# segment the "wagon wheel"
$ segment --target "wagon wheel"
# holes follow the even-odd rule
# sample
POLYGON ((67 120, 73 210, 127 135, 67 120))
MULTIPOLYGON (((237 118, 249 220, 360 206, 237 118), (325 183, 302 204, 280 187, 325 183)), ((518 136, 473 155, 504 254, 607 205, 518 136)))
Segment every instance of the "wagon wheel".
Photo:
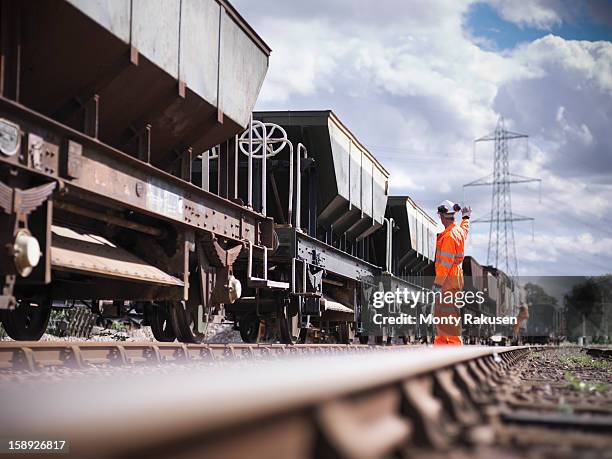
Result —
POLYGON ((16 309, 12 310, 0 310, 0 316, 5 330, 12 339, 21 341, 26 340, 39 340, 45 331, 50 317, 51 309, 51 300, 46 300, 34 307, 30 301, 20 300, 16 309))
POLYGON ((245 316, 240 319, 238 323, 239 330, 242 341, 246 343, 258 343, 264 335, 265 330, 265 326, 263 321, 258 318, 256 314, 252 313, 245 316))
POLYGON ((199 315, 203 313, 202 307, 199 305, 188 307, 184 301, 179 302, 173 302, 170 306, 171 316, 171 320, 174 331, 179 341, 187 343, 202 343, 206 337, 206 332, 198 330, 199 315))
POLYGON ((170 305, 164 303, 160 304, 156 303, 147 304, 148 317, 152 332, 156 340, 162 342, 173 342, 177 337, 173 327, 170 309, 170 305))

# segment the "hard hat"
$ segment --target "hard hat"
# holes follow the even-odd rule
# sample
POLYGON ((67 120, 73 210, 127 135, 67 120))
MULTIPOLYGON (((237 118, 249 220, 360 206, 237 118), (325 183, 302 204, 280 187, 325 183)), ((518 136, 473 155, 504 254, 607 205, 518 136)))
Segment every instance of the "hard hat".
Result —
POLYGON ((461 206, 449 200, 444 200, 438 205, 437 210, 438 214, 453 214, 458 211, 461 210, 461 206))

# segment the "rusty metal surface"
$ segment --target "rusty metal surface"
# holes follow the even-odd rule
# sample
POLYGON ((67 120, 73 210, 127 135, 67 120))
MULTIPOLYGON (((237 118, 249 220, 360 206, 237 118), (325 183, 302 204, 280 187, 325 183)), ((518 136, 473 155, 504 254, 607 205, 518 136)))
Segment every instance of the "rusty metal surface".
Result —
POLYGON ((109 212, 105 213, 95 211, 81 207, 65 202, 55 200, 53 204, 54 209, 64 210, 68 212, 83 216, 109 224, 137 231, 155 237, 163 237, 165 234, 163 230, 158 228, 131 221, 124 218, 118 217, 109 212))
POLYGON ((17 155, 10 157, 0 156, 0 162, 11 164, 62 182, 66 190, 74 195, 94 196, 97 202, 109 202, 198 230, 204 230, 219 236, 266 246, 272 249, 273 239, 273 221, 228 200, 206 191, 111 147, 56 122, 0 96, 0 113, 18 123, 24 132, 35 131, 42 136, 53 138, 60 151, 59 157, 65 157, 66 164, 57 168, 61 171, 66 171, 64 175, 37 170, 26 163, 17 155))
POLYGON ((290 345, 276 344, 195 344, 152 342, 133 343, 129 342, 46 342, 36 341, 28 342, 0 341, 0 371, 4 369, 25 369, 33 371, 49 367, 62 367, 85 368, 94 365, 135 365, 147 363, 157 364, 170 363, 185 363, 197 361, 216 362, 246 360, 267 360, 290 356, 320 356, 360 354, 375 350, 382 351, 395 349, 364 345, 341 345, 307 344, 290 345))
POLYGON ((148 263, 99 235, 60 226, 52 225, 52 234, 51 262, 54 269, 91 273, 104 276, 121 278, 166 285, 183 286, 183 282, 175 277, 148 263))
POLYGON ((49 197, 56 187, 56 183, 49 183, 28 189, 23 190, 18 188, 11 188, 7 186, 0 181, 0 206, 9 214, 13 213, 18 214, 28 214, 40 206, 49 197))
MULTIPOLYGON (((136 457, 278 457, 278 451, 283 451, 283 457, 385 457, 407 448, 422 448, 443 445, 445 433, 431 431, 435 416, 450 416, 438 394, 441 389, 432 378, 442 369, 453 371, 456 365, 477 360, 487 360, 486 366, 500 374, 528 353, 527 348, 478 348, 414 349, 388 347, 385 351, 303 358, 263 360, 253 365, 216 366, 172 373, 98 380, 86 379, 50 383, 41 381, 29 383, 27 392, 20 387, 4 385, 0 395, 3 411, 0 417, 0 429, 7 435, 59 435, 70 440, 72 453, 96 457, 115 457, 121 455, 136 457), (429 424, 431 436, 419 435, 429 424), (272 445, 264 439, 277 439, 272 445)), ((180 358, 194 352, 198 355, 205 346, 151 345, 150 349, 165 350, 180 358)), ((143 351, 135 344, 118 348, 116 361, 125 361, 129 352, 142 357, 143 351)), ((447 432, 458 432, 464 424, 449 417, 447 432)), ((108 355, 109 344, 93 346, 99 355, 108 355)), ((266 348, 259 346, 231 347, 233 353, 237 350, 266 348)), ((478 391, 488 394, 490 390, 481 380, 478 391)), ((271 349, 301 349, 297 346, 272 346, 271 349)), ((28 343, 27 349, 33 350, 42 343, 28 343)), ((227 347, 213 348, 223 355, 227 347)))
POLYGON ((67 360, 80 369, 98 365, 117 365, 115 372, 96 379, 77 374, 55 381, 44 378, 0 386, 0 428, 6 435, 54 435, 69 440, 72 453, 89 457, 234 457, 365 458, 404 457, 427 458, 470 457, 478 459, 536 457, 575 458, 610 458, 612 439, 609 435, 610 414, 604 411, 611 392, 575 392, 557 379, 564 369, 554 365, 557 358, 582 376, 606 376, 606 363, 594 363, 577 352, 550 348, 450 348, 368 347, 364 346, 200 345, 136 343, 4 343, 0 344, 0 373, 13 370, 13 365, 64 365, 67 360), (590 411, 562 411, 537 401, 549 398, 579 408, 578 400, 594 402, 590 411), (147 368, 146 362, 161 370, 153 373, 116 373, 120 369, 147 368), (303 352, 302 358, 281 358, 303 352), (210 362, 209 366, 198 366, 197 362, 210 362), (545 387, 555 383, 552 393, 545 387))

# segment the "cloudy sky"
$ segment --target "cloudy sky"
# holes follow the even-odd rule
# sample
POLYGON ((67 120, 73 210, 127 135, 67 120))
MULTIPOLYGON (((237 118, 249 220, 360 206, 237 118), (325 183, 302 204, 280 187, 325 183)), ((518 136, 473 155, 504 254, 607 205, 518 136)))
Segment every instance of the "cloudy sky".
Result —
MULTIPOLYGON (((391 172, 391 194, 408 194, 432 214, 441 199, 464 200, 463 185, 492 172, 492 143, 474 145, 473 140, 493 131, 499 116, 505 117, 507 129, 531 135, 528 141, 512 141, 510 167, 513 173, 542 179, 541 202, 537 184, 514 185, 511 199, 516 214, 536 217, 533 238, 531 222, 514 223, 520 275, 591 275, 612 271, 612 1, 530 0, 515 1, 405 0, 233 0, 236 7, 273 49, 268 75, 256 109, 332 109, 391 172)), ((486 218, 490 210, 490 187, 465 188, 465 201, 473 206, 475 218, 486 218)), ((489 224, 474 225, 467 251, 485 263, 489 224)))

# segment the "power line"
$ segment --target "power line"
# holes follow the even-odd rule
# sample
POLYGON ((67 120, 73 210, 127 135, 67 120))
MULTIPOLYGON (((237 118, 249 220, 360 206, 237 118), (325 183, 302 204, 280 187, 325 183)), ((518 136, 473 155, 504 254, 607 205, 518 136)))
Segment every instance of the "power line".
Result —
POLYGON ((474 223, 490 223, 489 238, 487 253, 487 264, 503 270, 512 278, 518 277, 518 265, 513 225, 515 221, 533 221, 533 218, 517 214, 512 211, 510 184, 534 182, 542 180, 511 174, 509 170, 509 149, 508 140, 527 138, 527 135, 505 130, 503 117, 499 117, 495 132, 475 140, 476 142, 494 141, 494 162, 493 173, 464 185, 464 187, 487 186, 492 185, 490 218, 475 219, 474 223))
POLYGON ((379 152, 385 152, 388 154, 394 154, 409 157, 421 158, 429 160, 437 158, 452 158, 469 159, 465 154, 444 152, 436 152, 428 150, 419 150, 411 148, 398 146, 385 146, 368 144, 364 144, 367 148, 375 150, 379 152))
MULTIPOLYGON (((583 225, 605 234, 612 236, 612 231, 610 231, 600 227, 598 227, 576 216, 570 217, 583 225)), ((543 198, 554 202, 561 206, 565 206, 566 203, 549 195, 545 195, 543 198)))

